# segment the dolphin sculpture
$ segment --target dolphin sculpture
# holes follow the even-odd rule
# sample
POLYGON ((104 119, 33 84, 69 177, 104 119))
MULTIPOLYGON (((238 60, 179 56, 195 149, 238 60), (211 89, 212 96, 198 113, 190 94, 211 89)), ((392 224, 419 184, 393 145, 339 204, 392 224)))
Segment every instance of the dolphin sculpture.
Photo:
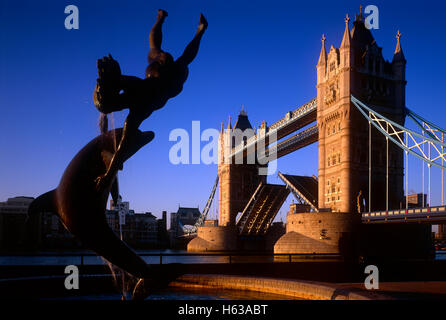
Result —
MULTIPOLYGON (((29 215, 40 212, 51 212, 58 215, 66 229, 79 239, 85 246, 115 265, 132 275, 140 279, 151 278, 151 268, 111 230, 106 220, 105 212, 107 199, 112 187, 112 182, 102 190, 97 190, 95 179, 106 172, 115 151, 116 142, 121 140, 123 129, 115 129, 95 138, 79 151, 66 168, 57 188, 38 197, 30 205, 28 211, 29 215)), ((124 159, 126 160, 154 138, 154 132, 150 131, 142 132, 138 129, 124 159)), ((137 287, 143 285, 144 281, 140 281, 137 287)))

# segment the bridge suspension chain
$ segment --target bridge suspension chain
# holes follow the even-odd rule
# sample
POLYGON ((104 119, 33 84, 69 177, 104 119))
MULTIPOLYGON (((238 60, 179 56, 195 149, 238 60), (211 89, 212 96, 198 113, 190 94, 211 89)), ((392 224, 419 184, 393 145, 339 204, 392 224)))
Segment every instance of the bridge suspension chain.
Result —
MULTIPOLYGON (((429 135, 430 137, 439 141, 444 142, 444 137, 446 133, 446 130, 445 130, 420 116, 411 110, 406 107, 406 113, 409 118, 414 121, 415 124, 422 130, 423 134, 425 133, 429 135), (441 139, 439 138, 441 133, 441 139)), ((442 168, 441 173, 441 203, 444 204, 444 171, 442 168)), ((423 172, 422 176, 423 186, 423 207, 424 205, 424 161, 423 164, 423 172)), ((430 166, 429 169, 429 187, 430 185, 430 166)), ((442 166, 444 166, 444 159, 441 160, 442 166)), ((444 152, 444 148, 445 147, 441 146, 441 151, 444 152)), ((423 148, 424 151, 424 145, 423 148)))
POLYGON ((351 100, 354 105, 369 122, 386 137, 396 144, 400 148, 413 155, 425 162, 430 166, 435 166, 441 169, 446 169, 443 162, 446 161, 446 154, 444 151, 445 143, 438 139, 426 136, 412 130, 408 129, 385 117, 370 108, 352 95, 351 96, 351 100), (426 153, 423 147, 426 145, 429 151, 426 153))
POLYGON ((437 133, 441 133, 442 135, 446 134, 446 130, 445 130, 431 122, 425 119, 408 108, 406 108, 406 113, 408 117, 412 120, 419 126, 421 130, 425 131, 430 137, 439 141, 443 141, 437 135, 437 133))

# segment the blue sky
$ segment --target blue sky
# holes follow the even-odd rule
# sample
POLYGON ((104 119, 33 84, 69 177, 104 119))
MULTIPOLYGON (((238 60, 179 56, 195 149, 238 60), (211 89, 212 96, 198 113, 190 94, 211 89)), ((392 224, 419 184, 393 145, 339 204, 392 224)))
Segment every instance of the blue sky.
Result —
MULTIPOLYGON (((395 35, 398 29, 403 33, 402 44, 407 61, 407 107, 446 128, 444 93, 446 67, 444 61, 446 48, 443 26, 445 3, 438 1, 409 2, 391 1, 360 2, 356 1, 315 1, 311 2, 283 1, 70 1, 1 1, 0 5, 0 126, 2 133, 0 140, 0 201, 19 195, 36 196, 56 187, 66 166, 79 149, 98 134, 98 112, 93 105, 92 94, 96 79, 96 59, 110 53, 119 61, 123 73, 143 77, 148 49, 148 33, 155 20, 157 8, 163 8, 169 12, 164 27, 163 48, 178 57, 195 33, 200 12, 204 13, 210 23, 197 58, 191 65, 189 77, 182 93, 142 123, 141 130, 155 130, 157 138, 126 163, 124 172, 120 173, 121 194, 137 212, 151 211, 159 217, 162 210, 177 211, 178 205, 204 208, 217 172, 217 165, 174 165, 169 162, 169 150, 174 143, 169 141, 169 132, 178 127, 191 132, 192 121, 199 120, 202 128, 219 128, 221 120, 227 125, 228 115, 234 121, 243 103, 252 124, 258 126, 263 119, 270 124, 316 95, 316 65, 321 46, 320 37, 325 32, 328 46, 339 47, 344 29, 344 19, 346 12, 353 18, 360 5, 378 5, 380 29, 372 32, 386 59, 391 60, 396 42, 395 35), (66 30, 64 7, 70 4, 78 5, 80 16, 80 30, 66 30)), ((302 175, 317 174, 317 143, 278 160, 278 171, 302 175)), ((410 158, 410 191, 421 191, 420 163, 410 158)), ((440 199, 440 170, 433 169, 433 204, 440 199)), ((116 127, 121 127, 128 111, 113 114, 116 127)), ((278 218, 285 216, 291 195, 278 218)), ((278 177, 272 176, 268 181, 279 184, 278 177)))

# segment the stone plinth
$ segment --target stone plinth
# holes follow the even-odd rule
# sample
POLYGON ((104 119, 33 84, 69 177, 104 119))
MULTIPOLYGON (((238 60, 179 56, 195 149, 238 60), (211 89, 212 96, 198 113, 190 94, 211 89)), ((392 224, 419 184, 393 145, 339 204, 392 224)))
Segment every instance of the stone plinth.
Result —
POLYGON ((198 228, 197 233, 197 237, 190 241, 187 247, 187 251, 195 252, 216 251, 233 251, 237 249, 237 236, 236 227, 232 226, 203 226, 198 228))
POLYGON ((355 235, 359 230, 361 219, 359 214, 333 212, 308 213, 301 213, 291 214, 287 216, 286 234, 279 239, 274 246, 274 253, 310 253, 345 254, 352 251, 355 235))

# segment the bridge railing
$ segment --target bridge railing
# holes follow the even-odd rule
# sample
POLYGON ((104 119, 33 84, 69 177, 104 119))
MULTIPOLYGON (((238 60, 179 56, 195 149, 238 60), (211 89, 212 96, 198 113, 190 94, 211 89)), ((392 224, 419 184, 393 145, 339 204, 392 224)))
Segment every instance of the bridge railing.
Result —
POLYGON ((302 106, 291 112, 287 113, 285 117, 274 123, 268 127, 268 131, 271 130, 277 130, 289 123, 294 121, 299 118, 317 109, 317 101, 315 97, 314 99, 313 99, 302 106))
POLYGON ((385 211, 377 211, 362 213, 362 219, 382 219, 388 217, 406 216, 415 215, 420 216, 418 215, 425 216, 430 215, 434 216, 437 214, 446 214, 446 206, 432 206, 434 207, 415 208, 401 209, 385 211))

